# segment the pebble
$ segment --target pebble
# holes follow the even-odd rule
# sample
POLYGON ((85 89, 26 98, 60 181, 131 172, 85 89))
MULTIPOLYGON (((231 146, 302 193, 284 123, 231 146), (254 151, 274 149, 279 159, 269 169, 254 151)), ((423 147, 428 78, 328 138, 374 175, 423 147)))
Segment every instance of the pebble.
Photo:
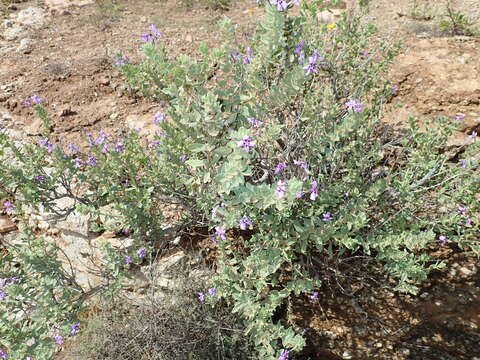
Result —
POLYGON ((342 359, 352 359, 353 357, 353 356, 350 352, 346 351, 344 351, 342 355, 342 359))
POLYGON ((120 116, 119 115, 118 113, 114 113, 110 115, 110 119, 116 119, 120 116))

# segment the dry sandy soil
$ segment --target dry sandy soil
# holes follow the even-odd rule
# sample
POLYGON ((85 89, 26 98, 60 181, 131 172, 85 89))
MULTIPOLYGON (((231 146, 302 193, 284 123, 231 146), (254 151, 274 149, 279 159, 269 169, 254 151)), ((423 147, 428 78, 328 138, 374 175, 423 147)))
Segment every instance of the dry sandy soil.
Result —
MULTIPOLYGON (((164 40, 173 54, 194 53, 197 42, 206 41, 213 46, 219 37, 215 24, 225 14, 240 25, 240 32, 248 34, 250 21, 259 19, 260 12, 256 10, 254 1, 235 0, 234 8, 226 12, 207 10, 195 1, 188 7, 180 0, 129 0, 76 1, 87 5, 54 8, 48 4, 62 4, 60 0, 30 1, 12 4, 4 0, 0 4, 0 21, 14 17, 23 9, 33 6, 46 10, 46 21, 43 25, 28 29, 23 36, 31 41, 0 39, 0 117, 12 128, 29 136, 38 135, 39 127, 30 108, 22 107, 23 101, 32 94, 40 94, 53 117, 55 138, 60 139, 83 139, 85 134, 103 129, 111 133, 120 133, 138 119, 151 119, 158 106, 150 101, 125 95, 124 81, 113 65, 114 54, 118 51, 128 54, 133 61, 139 61, 139 34, 144 33, 150 24, 155 23, 166 36, 164 40)), ((435 273, 423 287, 419 297, 403 296, 379 288, 373 293, 365 292, 353 299, 330 291, 327 286, 320 302, 307 308, 301 303, 293 304, 294 318, 305 327, 317 330, 317 335, 312 335, 308 355, 313 359, 321 359, 480 360, 480 275, 476 261, 461 254, 459 249, 446 246, 439 256, 448 262, 447 270, 435 273)), ((382 36, 402 40, 404 47, 391 72, 392 81, 398 86, 398 93, 387 107, 384 121, 400 125, 410 114, 424 119, 442 115, 453 117, 461 112, 466 115, 462 129, 452 137, 452 144, 464 144, 472 130, 480 131, 480 38, 452 36, 440 32, 438 24, 445 12, 446 0, 372 0, 370 18, 378 24, 382 36)), ((458 0, 453 2, 456 9, 468 15, 479 27, 480 0, 458 0)))

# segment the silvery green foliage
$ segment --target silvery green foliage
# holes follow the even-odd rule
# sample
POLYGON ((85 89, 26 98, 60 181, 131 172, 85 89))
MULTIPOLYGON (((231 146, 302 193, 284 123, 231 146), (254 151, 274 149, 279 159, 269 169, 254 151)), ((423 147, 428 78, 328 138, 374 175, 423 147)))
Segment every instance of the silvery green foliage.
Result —
POLYGON ((234 303, 234 310, 242 314, 247 322, 247 332, 257 343, 261 359, 278 356, 280 348, 300 351, 305 342, 292 325, 282 321, 271 321, 276 311, 291 298, 306 295, 321 285, 314 276, 325 259, 336 261, 347 255, 360 254, 376 259, 383 265, 386 272, 398 280, 395 290, 416 293, 416 284, 425 279, 430 270, 440 268, 442 264, 430 260, 426 250, 438 244, 439 235, 446 234, 461 246, 479 251, 474 233, 478 230, 478 218, 473 223, 458 215, 456 208, 462 204, 478 217, 478 206, 474 204, 475 189, 479 187, 478 166, 478 143, 473 142, 462 154, 462 166, 452 163, 443 150, 447 139, 456 125, 445 117, 430 125, 429 132, 421 132, 415 119, 411 119, 407 130, 402 133, 389 131, 379 121, 383 105, 395 90, 382 77, 399 48, 374 39, 375 28, 355 17, 344 16, 336 26, 323 27, 316 22, 316 13, 321 2, 303 3, 300 16, 293 16, 265 3, 265 16, 255 34, 244 49, 238 49, 234 40, 234 27, 227 19, 223 23, 227 39, 223 54, 216 49, 213 55, 202 46, 203 58, 186 66, 176 60, 170 73, 182 73, 163 88, 150 80, 143 69, 157 66, 164 69, 165 64, 155 62, 155 46, 148 44, 143 48, 149 60, 144 64, 130 67, 129 80, 147 79, 141 90, 159 98, 168 98, 168 116, 172 121, 162 123, 161 128, 169 134, 162 149, 166 173, 177 174, 178 184, 195 198, 195 205, 204 215, 201 222, 214 230, 220 253, 217 283, 219 292, 234 303), (251 223, 249 232, 239 231, 245 215, 251 223), (202 73, 204 81, 199 78, 198 70, 207 64, 216 64, 202 73), (171 162, 181 156, 188 159, 183 165, 171 162), (446 213, 438 212, 440 207, 449 208, 446 213))
MULTIPOLYGON (((319 290, 322 278, 336 276, 326 264, 339 264, 345 257, 362 256, 381 264, 386 274, 397 280, 396 290, 414 293, 431 270, 443 266, 428 257, 428 250, 451 243, 478 253, 478 204, 474 199, 480 185, 478 171, 479 145, 472 133, 472 142, 453 161, 444 150, 446 140, 458 122, 443 117, 429 125, 429 131, 422 131, 413 117, 403 131, 392 131, 380 123, 383 105, 395 91, 383 77, 399 48, 375 39, 375 27, 352 15, 346 15, 335 25, 318 25, 316 15, 323 1, 302 2, 299 15, 291 15, 290 10, 296 2, 264 3, 265 17, 245 46, 237 45, 234 25, 227 19, 221 22, 226 37, 223 45, 213 50, 202 44, 198 60, 187 55, 172 60, 162 45, 158 30, 143 36, 146 61, 137 65, 120 56, 117 62, 133 91, 164 102, 164 112, 153 119, 159 128, 155 140, 147 143, 134 132, 123 139, 113 139, 103 135, 92 137, 88 155, 73 154, 65 144, 52 144, 43 138, 39 146, 29 146, 19 149, 3 136, 3 156, 14 156, 22 165, 8 165, 0 176, 1 189, 8 194, 16 192, 25 203, 44 206, 52 212, 59 195, 76 199, 76 208, 95 217, 103 206, 110 205, 115 210, 121 227, 133 231, 139 247, 164 238, 165 230, 162 225, 164 203, 173 203, 184 209, 178 229, 207 228, 218 247, 216 289, 245 320, 247 333, 255 341, 260 359, 271 359, 301 350, 305 342, 298 327, 279 315, 283 306, 319 290)), ((134 253, 118 253, 110 249, 107 275, 118 280, 126 273, 124 262, 137 261, 134 253)))

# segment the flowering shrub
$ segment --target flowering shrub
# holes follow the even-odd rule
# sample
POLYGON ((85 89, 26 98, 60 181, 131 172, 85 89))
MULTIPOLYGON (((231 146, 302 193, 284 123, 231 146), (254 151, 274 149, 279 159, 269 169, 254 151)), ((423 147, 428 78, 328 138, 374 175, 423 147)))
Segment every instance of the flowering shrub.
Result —
MULTIPOLYGON (((221 22, 226 35, 223 45, 213 50, 202 44, 200 60, 184 56, 172 60, 161 43, 161 34, 154 26, 143 37, 144 64, 131 64, 126 56, 119 54, 115 63, 124 74, 132 91, 163 102, 163 110, 151 119, 159 128, 153 140, 142 139, 136 132, 117 140, 104 133, 89 136, 88 153, 80 155, 75 144, 52 143, 47 128, 38 145, 26 145, 21 149, 2 134, 3 157, 16 157, 0 176, 0 185, 6 194, 17 193, 7 210, 14 211, 23 203, 59 212, 55 201, 63 197, 75 199, 75 209, 98 219, 104 206, 112 206, 116 215, 112 230, 130 229, 136 238, 135 249, 121 253, 108 250, 107 278, 117 287, 127 265, 147 255, 142 249, 165 238, 162 212, 165 204, 177 204, 183 211, 177 230, 205 228, 217 248, 217 276, 215 280, 214 297, 232 302, 233 308, 245 321, 247 334, 254 340, 260 359, 288 358, 304 347, 302 331, 281 313, 296 298, 319 299, 322 279, 337 276, 335 269, 345 258, 360 257, 382 264, 385 272, 397 281, 396 290, 414 293, 430 271, 443 265, 428 256, 429 249, 455 244, 478 253, 479 206, 474 197, 480 185, 478 173, 479 144, 472 131, 471 142, 453 161, 443 150, 449 135, 461 120, 442 118, 428 125, 429 131, 422 131, 414 118, 402 132, 389 129, 380 122, 383 106, 395 90, 383 76, 399 47, 374 39, 375 27, 347 13, 336 25, 318 25, 316 15, 324 2, 262 1, 266 16, 244 49, 235 40, 235 28, 228 19, 221 22), (289 10, 300 5, 299 15, 292 15, 289 10)), ((50 320, 37 336, 52 332, 58 322, 72 326, 76 322, 56 311, 56 321, 50 320)), ((213 293, 209 291, 193 295, 202 303, 213 293)), ((47 114, 40 103, 34 106, 44 120, 47 114)))

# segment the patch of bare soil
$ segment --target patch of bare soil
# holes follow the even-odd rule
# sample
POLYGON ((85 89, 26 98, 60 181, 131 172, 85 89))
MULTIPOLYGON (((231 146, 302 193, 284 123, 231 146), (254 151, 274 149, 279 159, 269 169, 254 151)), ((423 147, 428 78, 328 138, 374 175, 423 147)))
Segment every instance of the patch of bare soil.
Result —
MULTIPOLYGON (((103 130, 120 135, 127 127, 127 117, 153 118, 157 105, 146 99, 135 98, 125 94, 125 83, 113 65, 115 52, 127 54, 133 62, 140 61, 140 34, 145 32, 150 24, 156 24, 166 36, 163 40, 174 56, 182 53, 195 54, 198 42, 205 41, 212 46, 218 42, 219 33, 215 25, 223 15, 231 16, 245 35, 251 30, 249 23, 259 19, 254 0, 235 1, 232 10, 225 13, 204 9, 195 0, 187 7, 188 1, 172 0, 158 1, 97 0, 94 4, 50 10, 43 1, 28 1, 12 6, 0 1, 0 20, 7 20, 29 6, 39 6, 48 11, 49 21, 43 28, 28 31, 28 47, 19 48, 19 40, 0 39, 0 115, 22 134, 38 136, 40 125, 35 120, 31 109, 22 107, 23 100, 35 93, 44 98, 53 120, 55 140, 78 141, 88 132, 103 130)), ((466 360, 480 360, 480 282, 477 259, 462 254, 456 249, 446 248, 438 255, 448 263, 447 269, 432 274, 417 297, 395 293, 379 285, 359 286, 346 293, 327 281, 318 301, 313 302, 308 298, 293 301, 289 307, 290 320, 304 327, 309 335, 308 355, 313 359, 466 360)), ((393 40, 403 40, 404 49, 391 70, 392 81, 398 88, 398 92, 387 107, 384 121, 389 124, 401 124, 411 115, 425 119, 443 115, 454 117, 459 114, 465 114, 459 133, 454 136, 457 145, 462 145, 473 130, 480 131, 480 39, 447 35, 439 32, 438 22, 444 18, 446 0, 371 0, 369 17, 378 24, 381 34, 393 40)), ((476 0, 456 0, 454 6, 478 24, 480 17, 480 2, 476 0)))

